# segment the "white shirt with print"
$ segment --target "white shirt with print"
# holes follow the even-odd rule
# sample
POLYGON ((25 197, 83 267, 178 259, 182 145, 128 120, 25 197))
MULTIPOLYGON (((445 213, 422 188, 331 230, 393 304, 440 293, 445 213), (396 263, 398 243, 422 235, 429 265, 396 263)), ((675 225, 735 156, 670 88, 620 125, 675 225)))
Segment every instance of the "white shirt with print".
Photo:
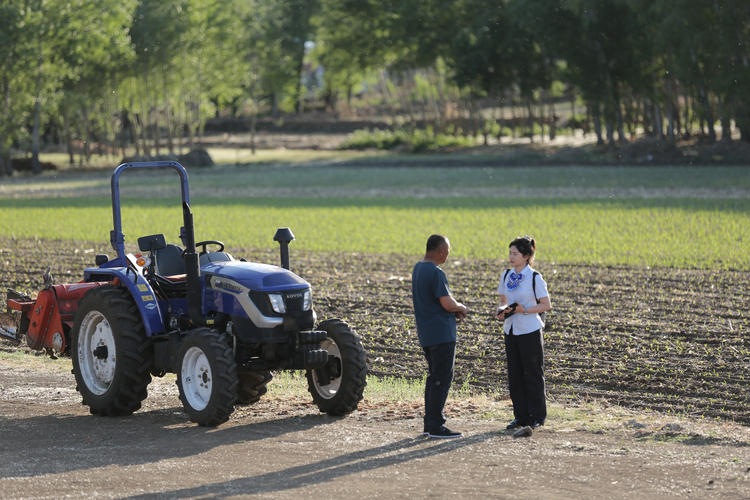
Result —
MULTIPOLYGON (((523 307, 530 308, 537 304, 532 285, 533 269, 527 265, 520 273, 523 277, 515 288, 508 290, 508 284, 515 269, 511 268, 509 272, 503 271, 501 277, 501 282, 498 288, 498 294, 504 294, 508 305, 518 302, 516 313, 504 321, 504 332, 508 335, 512 326, 513 335, 521 335, 530 333, 540 329, 544 326, 538 313, 523 315, 523 307)), ((540 274, 536 274, 536 298, 548 297, 547 284, 540 274)))

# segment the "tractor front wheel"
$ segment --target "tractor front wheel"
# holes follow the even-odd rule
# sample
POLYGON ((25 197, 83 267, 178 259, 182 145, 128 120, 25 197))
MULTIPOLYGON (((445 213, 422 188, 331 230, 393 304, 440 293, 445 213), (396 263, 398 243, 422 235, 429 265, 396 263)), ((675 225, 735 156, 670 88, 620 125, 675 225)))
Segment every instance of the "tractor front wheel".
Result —
POLYGON ((238 385, 237 367, 225 335, 215 330, 203 327, 196 329, 187 335, 180 348, 177 367, 177 383, 182 404, 192 421, 202 426, 215 426, 227 421, 234 409, 233 407, 238 397, 237 391, 238 385))
POLYGON ((367 368, 365 351, 361 341, 352 331, 348 324, 338 319, 333 319, 322 322, 317 329, 327 332, 327 339, 322 342, 322 347, 328 351, 329 361, 321 368, 307 371, 308 389, 320 411, 336 417, 353 412, 363 397, 363 392, 366 385, 367 368))
POLYGON ((72 331, 72 346, 71 353, 73 368, 78 390, 82 394, 84 404, 89 406, 91 413, 106 416, 120 416, 129 415, 141 408, 141 403, 147 396, 147 387, 151 380, 150 371, 153 360, 152 348, 147 341, 145 329, 136 304, 130 293, 125 288, 108 285, 103 285, 87 291, 79 306, 72 331))

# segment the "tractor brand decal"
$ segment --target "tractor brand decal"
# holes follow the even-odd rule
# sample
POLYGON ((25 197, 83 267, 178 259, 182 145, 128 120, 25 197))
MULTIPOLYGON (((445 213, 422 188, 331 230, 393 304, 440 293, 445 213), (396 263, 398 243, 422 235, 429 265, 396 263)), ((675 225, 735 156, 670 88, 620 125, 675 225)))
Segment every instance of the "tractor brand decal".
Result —
POLYGON ((149 291, 148 288, 148 286, 144 284, 139 284, 138 286, 137 284, 138 289, 142 292, 146 292, 149 291))
POLYGON ((151 302, 144 307, 147 309, 152 310, 156 308, 157 307, 155 303, 151 302))
POLYGON ((295 294, 288 294, 287 297, 289 299, 302 298, 304 294, 302 293, 297 293, 295 294))
POLYGON ((142 295, 141 298, 144 302, 153 301, 154 301, 154 299, 153 295, 142 295))
POLYGON ((224 289, 229 291, 238 292, 238 293, 243 291, 243 288, 237 285, 236 285, 229 283, 224 282, 219 280, 215 280, 214 283, 214 287, 224 289))

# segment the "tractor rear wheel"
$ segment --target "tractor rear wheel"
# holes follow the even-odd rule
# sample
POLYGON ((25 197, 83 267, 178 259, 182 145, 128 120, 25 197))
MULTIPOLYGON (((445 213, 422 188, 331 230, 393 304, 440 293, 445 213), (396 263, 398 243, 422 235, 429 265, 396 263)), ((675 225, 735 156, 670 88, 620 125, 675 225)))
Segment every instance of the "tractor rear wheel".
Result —
POLYGON ((354 334, 348 324, 338 319, 333 319, 319 323, 318 330, 327 331, 327 339, 322 342, 322 347, 328 351, 329 361, 321 368, 307 371, 308 389, 320 411, 333 416, 345 415, 355 410, 362 399, 365 386, 367 373, 366 354, 360 338, 354 334))
POLYGON ((267 385, 273 378, 273 373, 268 371, 261 372, 240 372, 239 375, 238 397, 237 404, 253 404, 260 400, 261 397, 267 393, 267 385))
POLYGON ((216 330, 203 327, 190 332, 183 342, 178 355, 177 370, 177 382, 180 398, 187 413, 192 421, 202 426, 215 426, 227 421, 234 410, 233 406, 237 399, 237 390, 239 383, 236 364, 225 335, 216 330))
POLYGON ((136 303, 127 289, 110 285, 103 285, 87 291, 79 306, 72 331, 72 341, 71 356, 77 387, 83 398, 83 404, 89 406, 91 413, 106 416, 120 416, 129 415, 141 408, 141 403, 147 396, 147 386, 151 381, 150 370, 153 363, 153 354, 136 303))

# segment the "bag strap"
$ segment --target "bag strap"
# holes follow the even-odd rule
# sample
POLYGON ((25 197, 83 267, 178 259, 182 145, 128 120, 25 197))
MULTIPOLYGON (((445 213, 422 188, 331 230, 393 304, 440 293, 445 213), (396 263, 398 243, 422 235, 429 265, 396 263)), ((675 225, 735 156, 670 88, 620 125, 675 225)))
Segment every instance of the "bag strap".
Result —
MULTIPOLYGON (((537 298, 536 289, 536 283, 535 279, 539 274, 538 272, 534 271, 532 277, 532 287, 534 296, 537 304, 541 303, 539 302, 541 301, 537 298)), ((507 276, 511 269, 507 269, 503 275, 503 283, 505 283, 507 276)))

